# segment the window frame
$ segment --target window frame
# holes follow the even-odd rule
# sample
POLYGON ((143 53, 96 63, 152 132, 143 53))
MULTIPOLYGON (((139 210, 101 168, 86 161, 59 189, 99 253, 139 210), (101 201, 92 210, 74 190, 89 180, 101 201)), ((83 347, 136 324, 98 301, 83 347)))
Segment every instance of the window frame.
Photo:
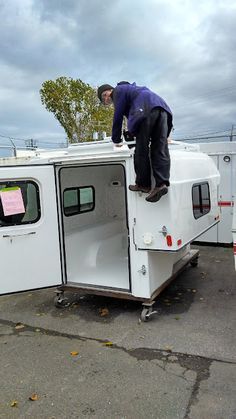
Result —
MULTIPOLYGON (((203 182, 197 183, 192 185, 192 203, 193 215, 196 220, 206 215, 210 212, 211 208, 211 198, 210 191, 209 182, 205 181, 207 182, 203 182), (204 212, 203 206, 202 191, 202 186, 203 186, 206 185, 208 190, 209 209, 208 210, 207 212, 204 212), (199 195, 199 204, 200 212, 198 216, 196 216, 194 208, 194 188, 195 188, 198 187, 199 195)), ((196 203, 195 204, 196 206, 196 203)))
POLYGON ((64 189, 63 194, 63 201, 62 199, 63 207, 63 212, 64 216, 68 217, 80 214, 82 214, 94 211, 95 207, 95 189, 93 185, 87 185, 85 186, 79 186, 71 187, 64 189), (77 196, 78 202, 77 209, 69 214, 66 213, 66 209, 64 205, 64 196, 66 191, 70 191, 68 190, 76 190, 77 192, 77 196), (85 189, 88 188, 92 189, 92 208, 86 210, 82 210, 81 212, 80 194, 80 190, 82 189, 85 189))
MULTIPOLYGON (((5 185, 4 188, 8 188, 16 186, 19 186, 19 184, 24 184, 28 185, 30 184, 34 186, 35 188, 36 198, 37 212, 37 216, 35 219, 28 221, 13 222, 5 225, 2 225, 0 220, 0 228, 25 225, 34 224, 38 222, 40 220, 41 216, 40 194, 40 189, 38 184, 34 181, 30 179, 10 179, 6 180, 1 180, 0 183, 0 191, 2 185, 5 185)), ((13 216, 15 215, 19 215, 21 214, 14 214, 14 215, 4 216, 5 217, 15 217, 13 216)))

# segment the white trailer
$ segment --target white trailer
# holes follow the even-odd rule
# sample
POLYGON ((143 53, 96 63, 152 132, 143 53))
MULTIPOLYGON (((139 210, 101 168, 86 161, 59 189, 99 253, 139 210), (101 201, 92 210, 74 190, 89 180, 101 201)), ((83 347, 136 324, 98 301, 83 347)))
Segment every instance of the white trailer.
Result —
POLYGON ((236 271, 236 202, 235 202, 233 214, 232 230, 233 242, 233 249, 234 255, 235 269, 236 271))
POLYGON ((234 199, 236 195, 236 142, 214 142, 212 143, 200 143, 198 144, 200 151, 207 153, 214 161, 220 173, 220 182, 217 193, 221 222, 198 238, 198 242, 205 242, 232 245, 232 232, 231 234, 233 215, 234 199))
POLYGON ((169 193, 156 203, 150 203, 145 200, 145 194, 130 192, 127 185, 134 183, 133 151, 126 146, 119 151, 115 151, 111 142, 103 141, 99 143, 86 143, 70 146, 67 150, 48 152, 34 152, 35 155, 1 159, 0 174, 0 239, 1 271, 0 294, 29 290, 52 286, 57 286, 56 305, 63 305, 65 301, 64 292, 70 290, 93 294, 100 294, 120 298, 140 300, 143 304, 141 318, 146 321, 152 313, 152 304, 159 293, 187 263, 197 264, 198 251, 189 249, 191 242, 219 221, 217 190, 219 183, 219 173, 212 159, 206 154, 197 151, 197 147, 178 144, 170 144, 171 165, 171 175, 169 193))

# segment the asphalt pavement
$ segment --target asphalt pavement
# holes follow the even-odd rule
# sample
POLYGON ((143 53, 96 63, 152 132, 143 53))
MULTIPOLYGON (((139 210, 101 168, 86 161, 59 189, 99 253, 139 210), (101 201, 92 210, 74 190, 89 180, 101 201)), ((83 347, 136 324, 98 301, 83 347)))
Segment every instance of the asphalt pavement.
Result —
POLYGON ((135 419, 144 418, 167 419, 236 419, 236 340, 235 336, 236 314, 235 302, 236 280, 232 248, 197 246, 200 250, 199 266, 195 268, 189 266, 164 290, 155 303, 156 314, 146 323, 140 322, 141 303, 73 293, 67 293, 70 304, 66 307, 59 309, 54 306, 54 288, 0 296, 0 418, 60 419, 64 418, 135 419))

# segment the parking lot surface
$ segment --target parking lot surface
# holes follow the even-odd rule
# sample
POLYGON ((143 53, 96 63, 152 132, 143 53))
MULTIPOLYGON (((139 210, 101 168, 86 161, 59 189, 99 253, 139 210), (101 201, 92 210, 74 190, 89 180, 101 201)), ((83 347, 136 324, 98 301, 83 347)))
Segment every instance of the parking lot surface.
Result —
POLYGON ((195 268, 188 266, 163 292, 155 302, 156 313, 149 322, 140 322, 141 303, 80 294, 68 293, 69 306, 59 309, 54 306, 54 288, 0 296, 0 389, 0 418, 90 418, 132 419, 144 418, 169 419, 236 419, 236 413, 236 340, 235 336, 236 314, 235 304, 236 278, 232 248, 197 246, 200 250, 199 266, 195 268))

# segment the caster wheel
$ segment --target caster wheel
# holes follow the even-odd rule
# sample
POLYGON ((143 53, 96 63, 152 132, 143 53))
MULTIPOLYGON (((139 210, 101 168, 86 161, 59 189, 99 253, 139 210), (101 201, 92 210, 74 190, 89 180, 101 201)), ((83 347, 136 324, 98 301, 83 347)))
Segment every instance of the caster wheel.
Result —
POLYGON ((146 322, 150 320, 151 316, 154 316, 152 315, 159 313, 156 311, 154 311, 152 305, 148 306, 144 306, 144 307, 141 313, 140 319, 141 321, 146 322))
POLYGON ((194 259, 190 262, 190 264, 192 267, 197 267, 198 265, 198 258, 194 259))
POLYGON ((141 321, 145 322, 149 321, 150 308, 143 308, 142 313, 141 311, 141 315, 140 317, 141 321))
POLYGON ((57 295, 54 299, 54 303, 55 307, 60 308, 64 308, 70 305, 69 304, 69 303, 67 298, 62 298, 64 297, 61 294, 57 295))

